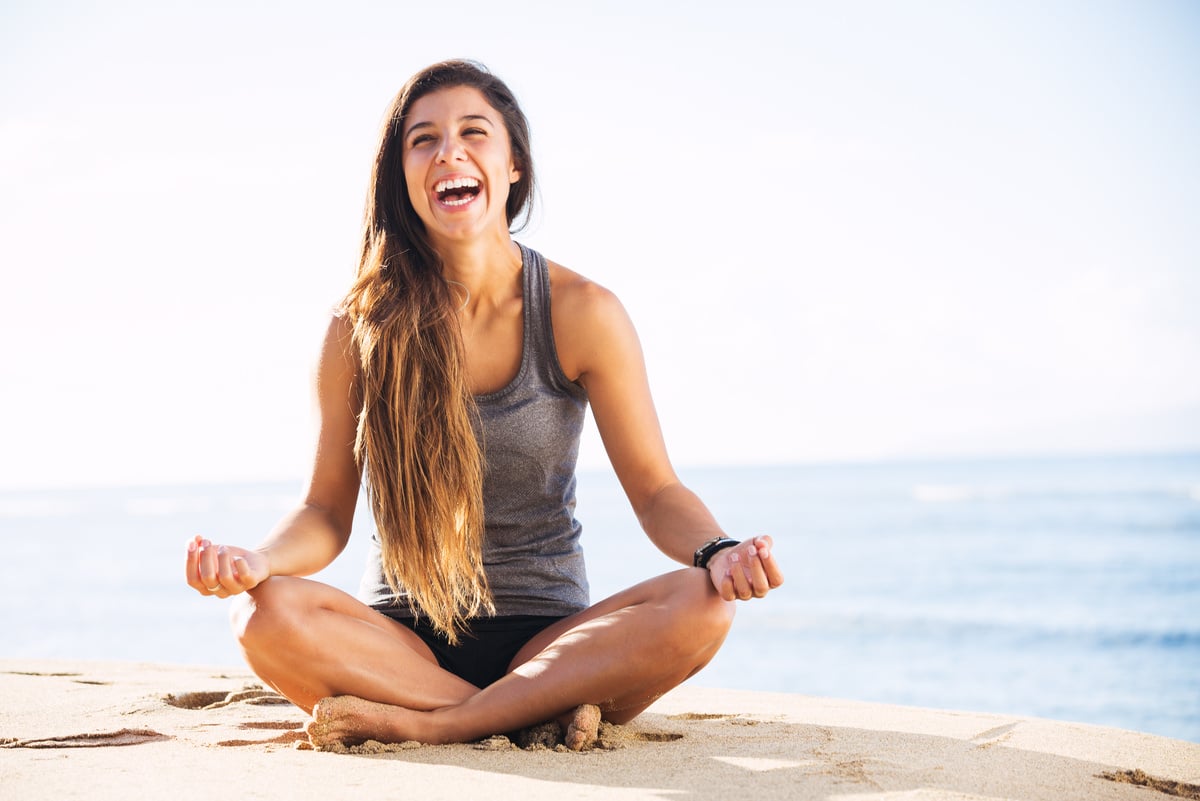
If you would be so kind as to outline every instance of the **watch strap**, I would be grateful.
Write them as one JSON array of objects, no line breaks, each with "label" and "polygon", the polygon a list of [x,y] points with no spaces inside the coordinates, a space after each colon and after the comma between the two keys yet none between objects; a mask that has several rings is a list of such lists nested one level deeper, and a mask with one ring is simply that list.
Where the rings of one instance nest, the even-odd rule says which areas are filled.
[{"label": "watch strap", "polygon": [[726,548],[738,545],[740,541],[726,537],[716,537],[702,544],[694,553],[693,564],[696,567],[706,568],[713,555]]}]

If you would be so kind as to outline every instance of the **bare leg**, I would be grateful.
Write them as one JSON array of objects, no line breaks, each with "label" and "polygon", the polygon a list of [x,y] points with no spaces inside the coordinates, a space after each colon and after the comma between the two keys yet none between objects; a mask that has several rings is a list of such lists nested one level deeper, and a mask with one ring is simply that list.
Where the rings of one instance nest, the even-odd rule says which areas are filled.
[{"label": "bare leg", "polygon": [[534,638],[514,659],[511,672],[491,686],[450,704],[432,710],[345,697],[325,699],[317,704],[309,734],[315,743],[355,742],[370,738],[385,741],[416,740],[429,743],[464,742],[570,715],[582,704],[596,704],[610,722],[625,723],[709,662],[722,643],[732,620],[733,603],[720,600],[703,570],[683,569],[645,582],[555,624]]},{"label": "bare leg", "polygon": [[318,700],[329,696],[351,695],[425,711],[462,702],[478,691],[477,687],[443,670],[425,644],[410,630],[334,587],[300,578],[272,577],[236,601],[231,612],[233,625],[249,665],[262,679],[309,713]]}]

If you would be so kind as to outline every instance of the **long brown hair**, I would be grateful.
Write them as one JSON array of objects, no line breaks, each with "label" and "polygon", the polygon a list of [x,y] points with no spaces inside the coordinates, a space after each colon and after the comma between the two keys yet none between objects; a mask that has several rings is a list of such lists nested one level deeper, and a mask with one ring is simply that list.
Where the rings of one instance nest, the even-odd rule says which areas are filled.
[{"label": "long brown hair", "polygon": [[477,88],[504,120],[519,178],[510,188],[505,210],[510,228],[518,218],[528,219],[534,184],[528,123],[509,88],[479,63],[455,60],[435,64],[414,75],[394,98],[382,130],[365,208],[360,259],[354,283],[341,307],[353,327],[353,339],[358,352],[363,403],[358,422],[354,456],[365,469],[365,484],[381,542],[384,574],[393,591],[407,590],[414,614],[426,614],[435,628],[454,643],[469,617],[495,612],[483,569],[484,512],[482,494],[483,456],[476,434],[477,413],[469,385],[454,292],[442,273],[442,263],[410,202],[403,169],[403,131],[411,107],[418,98],[441,89],[465,86]]}]

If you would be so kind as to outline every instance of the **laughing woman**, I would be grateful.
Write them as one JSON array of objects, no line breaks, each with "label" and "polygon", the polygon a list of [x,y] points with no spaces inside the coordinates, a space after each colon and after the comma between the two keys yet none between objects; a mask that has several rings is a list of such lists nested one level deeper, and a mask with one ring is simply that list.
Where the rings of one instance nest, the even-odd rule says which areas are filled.
[{"label": "laughing woman", "polygon": [[[667,457],[634,328],[613,294],[511,239],[511,225],[527,213],[534,183],[527,121],[507,87],[478,63],[456,61],[433,65],[414,76],[397,95],[386,119],[372,174],[356,279],[329,325],[315,376],[320,418],[319,437],[304,499],[255,550],[195,538],[187,546],[187,583],[202,595],[236,598],[231,618],[248,663],[261,678],[314,717],[308,732],[316,745],[363,741],[465,742],[551,720],[560,721],[570,748],[588,747],[601,718],[623,724],[707,664],[728,634],[736,599],[760,598],[783,582],[767,535],[740,542],[727,538],[703,503],[679,481]],[[590,403],[609,458],[647,535],[665,554],[684,565],[590,606],[575,509],[575,460],[586,406]],[[347,544],[360,486],[364,481],[377,529],[363,600],[305,577],[329,565]]]}]

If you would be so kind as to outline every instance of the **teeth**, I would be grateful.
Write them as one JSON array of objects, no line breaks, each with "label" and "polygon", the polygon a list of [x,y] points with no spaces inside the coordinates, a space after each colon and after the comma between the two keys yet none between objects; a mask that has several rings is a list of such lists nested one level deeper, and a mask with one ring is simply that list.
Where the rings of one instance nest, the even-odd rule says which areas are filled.
[{"label": "teeth", "polygon": [[435,186],[435,192],[442,193],[452,189],[467,187],[478,187],[480,182],[476,179],[471,177],[460,177],[458,178],[439,181]]}]

